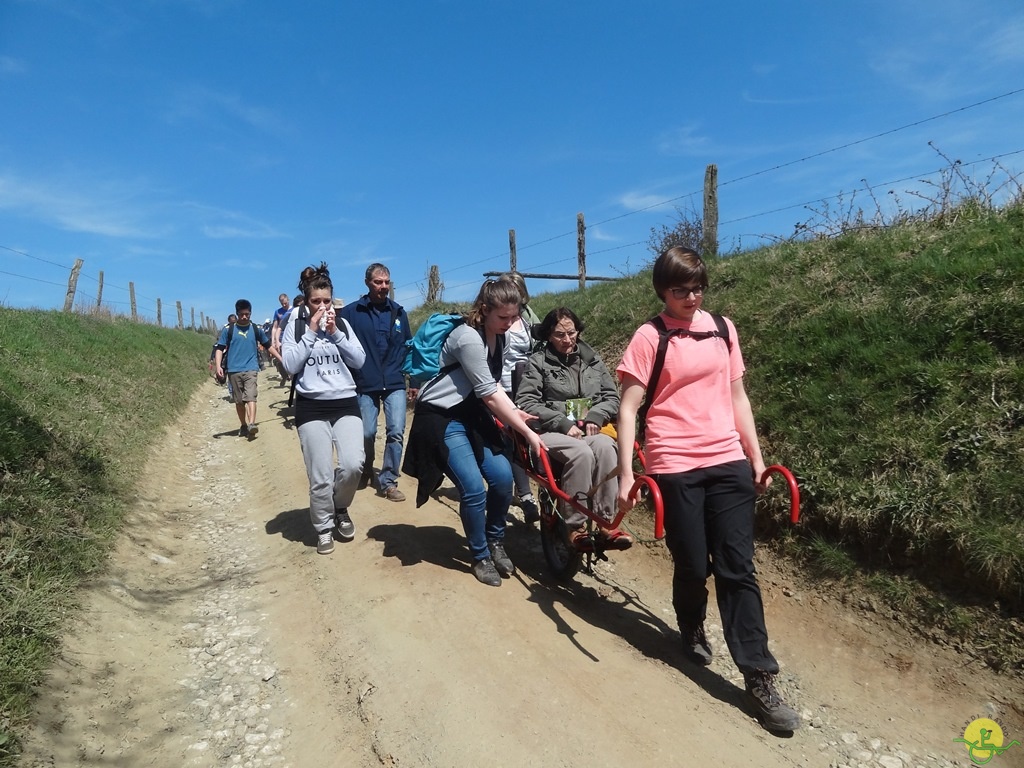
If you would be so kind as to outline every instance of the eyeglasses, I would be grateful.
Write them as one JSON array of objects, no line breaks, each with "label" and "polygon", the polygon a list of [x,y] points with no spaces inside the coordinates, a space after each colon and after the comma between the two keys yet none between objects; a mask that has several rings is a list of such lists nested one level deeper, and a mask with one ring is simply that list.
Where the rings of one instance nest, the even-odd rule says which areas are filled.
[{"label": "eyeglasses", "polygon": [[568,332],[553,332],[552,337],[559,340],[569,340],[577,338],[578,334],[578,331],[572,331]]},{"label": "eyeglasses", "polygon": [[703,295],[705,288],[704,286],[697,286],[693,287],[678,287],[668,288],[669,291],[675,299],[687,299],[691,293],[695,298],[699,298]]}]

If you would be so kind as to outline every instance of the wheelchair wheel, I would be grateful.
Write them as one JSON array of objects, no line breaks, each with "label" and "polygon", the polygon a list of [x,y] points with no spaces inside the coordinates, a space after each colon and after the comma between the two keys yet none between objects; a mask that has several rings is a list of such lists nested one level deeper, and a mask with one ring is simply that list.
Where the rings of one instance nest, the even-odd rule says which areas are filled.
[{"label": "wheelchair wheel", "polygon": [[545,488],[540,488],[538,496],[540,511],[540,530],[542,546],[545,558],[554,577],[560,580],[571,580],[579,570],[582,562],[582,553],[576,550],[570,543],[566,524],[558,512],[552,495]]}]

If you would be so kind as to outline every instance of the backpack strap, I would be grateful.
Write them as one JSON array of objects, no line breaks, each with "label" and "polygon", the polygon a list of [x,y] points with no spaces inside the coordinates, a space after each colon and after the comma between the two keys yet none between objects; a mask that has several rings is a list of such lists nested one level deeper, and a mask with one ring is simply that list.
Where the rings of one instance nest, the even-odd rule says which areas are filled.
[{"label": "backpack strap", "polygon": [[[293,331],[294,339],[296,340],[303,335],[308,325],[305,304],[298,309],[293,326]],[[293,406],[295,395],[297,380],[304,372],[306,367],[305,364],[300,371],[292,376],[287,403],[289,407]]]},{"label": "backpack strap", "polygon": [[228,354],[235,328],[235,323],[230,323],[228,326],[226,341],[222,357],[222,366],[225,373],[225,377],[227,376]]},{"label": "backpack strap", "polygon": [[646,430],[646,417],[656,395],[657,385],[664,367],[669,342],[672,337],[685,335],[699,340],[716,337],[723,338],[731,353],[731,340],[727,324],[722,316],[716,313],[710,313],[716,325],[716,330],[707,332],[692,332],[686,329],[668,329],[660,315],[651,318],[648,322],[654,326],[659,334],[659,341],[652,370],[646,388],[644,400],[637,413],[637,441],[642,444],[645,438]]}]

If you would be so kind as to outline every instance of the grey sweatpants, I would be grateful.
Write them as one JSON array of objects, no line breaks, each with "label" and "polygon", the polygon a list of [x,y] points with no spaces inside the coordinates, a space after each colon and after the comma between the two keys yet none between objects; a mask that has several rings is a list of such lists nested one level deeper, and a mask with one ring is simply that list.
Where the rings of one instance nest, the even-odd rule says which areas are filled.
[{"label": "grey sweatpants", "polygon": [[[560,488],[586,506],[585,496],[600,482],[592,500],[591,511],[609,522],[615,518],[618,480],[613,474],[618,462],[616,442],[609,436],[601,433],[580,438],[573,438],[561,433],[547,432],[541,434],[541,438],[548,450],[551,458],[563,464],[558,483]],[[564,501],[559,501],[559,510],[569,528],[577,528],[585,524],[587,518]],[[610,474],[614,476],[602,483]]]},{"label": "grey sweatpants", "polygon": [[[347,509],[353,501],[362,472],[364,460],[363,430],[360,416],[345,416],[336,420],[333,426],[327,420],[316,420],[304,423],[298,427],[298,436],[309,481],[309,499],[310,519],[317,533],[331,530],[334,526],[334,514],[336,509]],[[334,463],[335,448],[338,456],[338,467]]]}]

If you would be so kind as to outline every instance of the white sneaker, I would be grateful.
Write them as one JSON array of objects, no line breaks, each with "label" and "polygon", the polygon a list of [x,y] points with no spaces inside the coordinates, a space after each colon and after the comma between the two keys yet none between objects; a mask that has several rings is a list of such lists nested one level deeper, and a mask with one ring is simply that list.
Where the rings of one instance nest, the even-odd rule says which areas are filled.
[{"label": "white sneaker", "polygon": [[329,530],[318,533],[317,550],[318,554],[326,555],[331,554],[334,550],[334,545],[333,532],[330,530]]},{"label": "white sneaker", "polygon": [[355,527],[349,515],[347,509],[340,509],[336,511],[336,524],[339,536],[344,540],[348,541],[355,537]]}]

